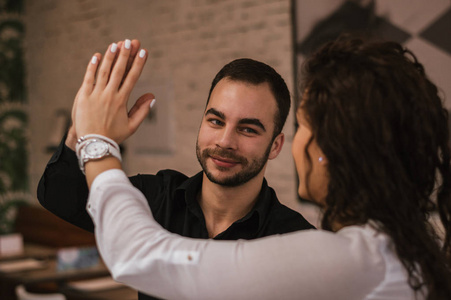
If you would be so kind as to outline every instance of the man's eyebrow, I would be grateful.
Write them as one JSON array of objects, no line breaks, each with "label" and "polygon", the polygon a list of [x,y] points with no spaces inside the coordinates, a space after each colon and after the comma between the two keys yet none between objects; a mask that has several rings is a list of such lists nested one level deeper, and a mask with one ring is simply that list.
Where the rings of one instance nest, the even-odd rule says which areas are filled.
[{"label": "man's eyebrow", "polygon": [[266,132],[266,130],[264,126],[260,121],[259,119],[253,118],[244,118],[239,121],[239,124],[249,124],[254,125],[259,127],[264,131]]},{"label": "man's eyebrow", "polygon": [[[253,118],[242,118],[244,119],[240,119],[239,124],[241,125],[245,124],[254,125],[260,128],[264,131],[266,132],[266,129],[259,119]],[[205,115],[213,114],[220,118],[224,120],[226,119],[225,114],[213,108],[209,108],[205,113]]]},{"label": "man's eyebrow", "polygon": [[205,115],[211,114],[215,115],[220,118],[223,119],[225,119],[225,115],[221,112],[220,112],[213,108],[208,109],[205,113]]}]

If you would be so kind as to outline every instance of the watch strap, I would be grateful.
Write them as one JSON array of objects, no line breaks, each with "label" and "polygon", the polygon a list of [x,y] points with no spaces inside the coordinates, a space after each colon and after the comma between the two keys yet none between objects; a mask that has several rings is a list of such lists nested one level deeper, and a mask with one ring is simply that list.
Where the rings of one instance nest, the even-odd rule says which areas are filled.
[{"label": "watch strap", "polygon": [[[77,142],[76,149],[76,153],[78,160],[80,169],[84,175],[85,173],[85,163],[91,160],[98,160],[104,157],[111,156],[116,157],[119,161],[123,161],[122,160],[120,152],[120,149],[117,143],[111,139],[101,135],[95,134],[90,134],[79,138]],[[90,144],[96,142],[102,142],[106,144],[108,148],[106,152],[102,155],[97,157],[91,157],[85,152],[85,148]]]},{"label": "watch strap", "polygon": [[77,142],[77,145],[82,143],[84,141],[90,139],[94,139],[96,138],[104,141],[107,142],[119,150],[120,149],[117,143],[113,140],[105,136],[97,134],[89,134],[79,138]]}]

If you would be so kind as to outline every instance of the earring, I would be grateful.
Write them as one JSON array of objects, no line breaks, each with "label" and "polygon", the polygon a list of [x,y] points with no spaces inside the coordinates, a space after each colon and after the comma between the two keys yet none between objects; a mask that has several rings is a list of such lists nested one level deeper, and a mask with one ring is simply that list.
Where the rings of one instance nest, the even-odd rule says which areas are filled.
[{"label": "earring", "polygon": [[319,162],[322,162],[324,160],[322,156],[321,155],[318,159]]}]

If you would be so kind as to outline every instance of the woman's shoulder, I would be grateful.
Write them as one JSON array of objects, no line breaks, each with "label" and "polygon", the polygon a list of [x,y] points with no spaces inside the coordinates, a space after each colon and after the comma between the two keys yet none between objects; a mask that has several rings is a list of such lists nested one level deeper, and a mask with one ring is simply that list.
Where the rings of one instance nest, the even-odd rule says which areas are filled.
[{"label": "woman's shoulder", "polygon": [[392,241],[390,237],[378,229],[380,227],[374,221],[361,226],[353,226],[345,227],[336,234],[349,242],[349,251],[359,260],[359,264],[363,269],[361,271],[378,269],[383,276],[380,280],[375,281],[379,283],[373,288],[372,292],[368,295],[369,299],[378,298],[385,298],[390,299],[394,298],[411,299],[415,298],[413,291],[408,284],[408,275],[404,267],[398,257]]}]

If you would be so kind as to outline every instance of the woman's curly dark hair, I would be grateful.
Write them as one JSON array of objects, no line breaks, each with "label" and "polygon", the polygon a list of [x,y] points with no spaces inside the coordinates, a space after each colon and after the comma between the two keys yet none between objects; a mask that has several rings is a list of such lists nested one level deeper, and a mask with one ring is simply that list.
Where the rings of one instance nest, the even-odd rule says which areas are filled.
[{"label": "woman's curly dark hair", "polygon": [[[363,224],[372,221],[380,225],[378,229],[392,237],[397,254],[408,273],[410,286],[416,291],[427,290],[427,299],[451,299],[451,244],[451,181],[448,113],[439,97],[437,87],[427,78],[423,67],[417,60],[413,53],[394,42],[370,42],[348,37],[342,37],[335,41],[327,44],[304,63],[303,76],[304,88],[306,96],[301,105],[312,129],[313,137],[327,158],[329,181],[322,225],[323,229],[334,230],[334,224],[348,225]],[[431,211],[438,211],[445,230],[444,240],[440,243],[437,233],[428,221]]]}]

